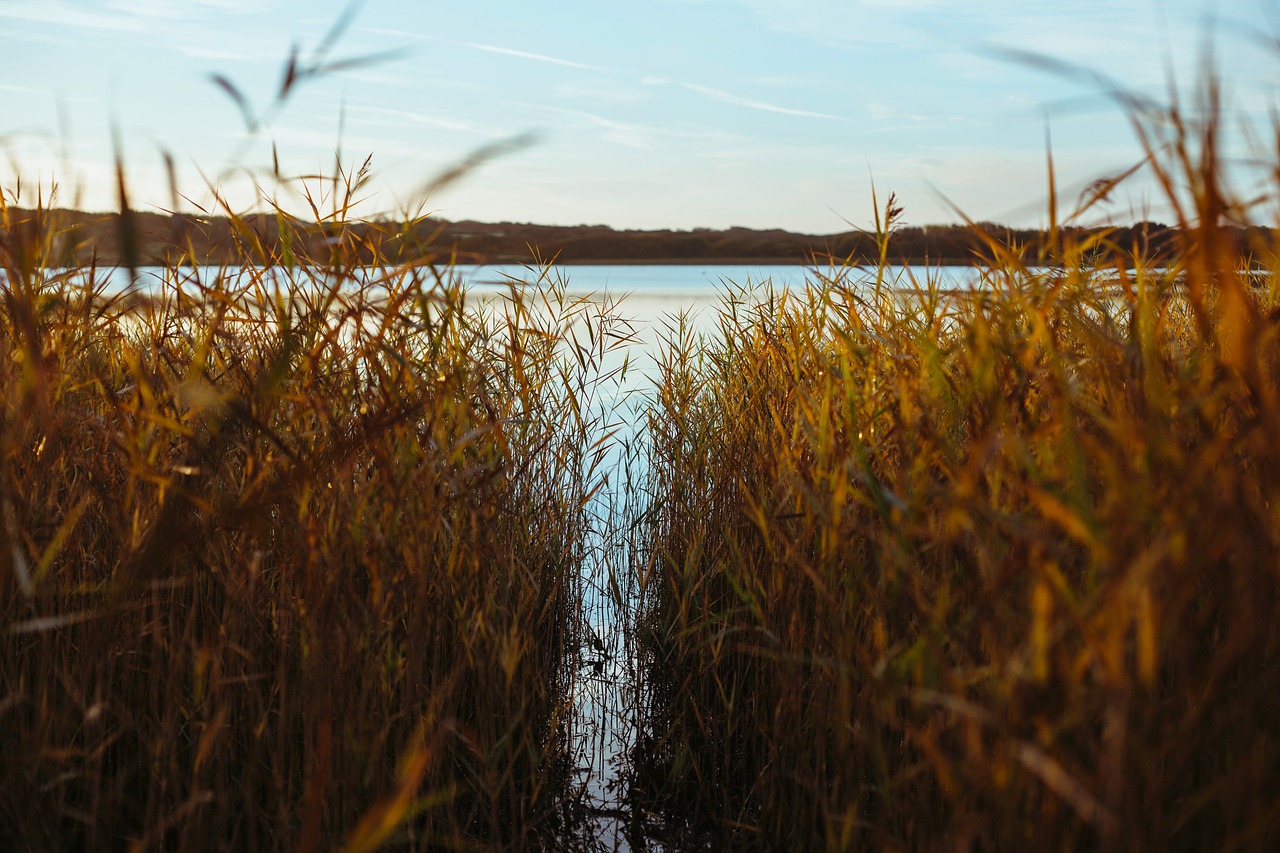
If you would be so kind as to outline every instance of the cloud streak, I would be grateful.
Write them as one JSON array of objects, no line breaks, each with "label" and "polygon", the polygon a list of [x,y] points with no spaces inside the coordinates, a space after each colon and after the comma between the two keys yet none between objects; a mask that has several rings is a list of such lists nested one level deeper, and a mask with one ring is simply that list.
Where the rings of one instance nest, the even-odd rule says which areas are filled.
[{"label": "cloud streak", "polygon": [[780,114],[802,117],[841,121],[848,121],[844,117],[827,113],[791,108],[767,102],[744,98],[725,91],[711,87],[688,83],[681,83],[682,87],[721,102],[753,109]]},{"label": "cloud streak", "polygon": [[669,147],[669,141],[702,143],[715,142],[720,145],[740,141],[741,137],[723,130],[703,127],[679,127],[618,121],[592,112],[560,107],[525,104],[532,111],[575,119],[602,131],[600,138],[612,143],[635,149],[646,150]]},{"label": "cloud streak", "polygon": [[470,42],[456,42],[463,46],[486,52],[541,62],[571,68],[596,71],[608,71],[609,69],[597,66],[542,54],[501,47],[482,43]]},{"label": "cloud streak", "polygon": [[103,30],[120,31],[138,29],[137,21],[130,16],[118,14],[104,14],[85,10],[59,0],[38,0],[34,2],[19,0],[19,2],[0,3],[0,19],[11,19],[32,23]]},{"label": "cloud streak", "polygon": [[466,120],[447,115],[434,115],[419,111],[397,108],[357,105],[348,107],[352,112],[374,117],[374,122],[380,122],[393,126],[402,126],[404,122],[429,126],[444,130],[474,133],[482,132],[478,128]]}]

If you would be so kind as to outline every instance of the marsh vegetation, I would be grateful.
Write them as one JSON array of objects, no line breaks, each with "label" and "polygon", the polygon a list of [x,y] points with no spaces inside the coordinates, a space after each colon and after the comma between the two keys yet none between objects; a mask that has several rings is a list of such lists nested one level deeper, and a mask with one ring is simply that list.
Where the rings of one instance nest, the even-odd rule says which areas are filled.
[{"label": "marsh vegetation", "polygon": [[[1215,87],[1194,108],[1135,113],[1134,123],[1176,219],[1156,253],[1130,230],[1064,228],[1084,211],[1050,212],[1045,239],[1023,244],[972,225],[980,287],[950,290],[929,277],[890,277],[901,216],[893,200],[878,210],[869,251],[818,260],[804,289],[727,288],[709,333],[671,316],[651,375],[636,388],[625,303],[574,297],[548,264],[484,300],[467,293],[417,220],[355,224],[347,214],[360,181],[337,170],[329,208],[305,222],[223,212],[235,272],[210,267],[181,233],[163,252],[173,283],[141,297],[112,289],[94,257],[77,259],[84,227],[35,197],[0,196],[0,845],[12,849],[390,849],[596,847],[603,812],[632,847],[767,849],[1274,849],[1280,833],[1280,284],[1273,226],[1277,178],[1238,197],[1226,185]],[[122,171],[117,238],[128,267],[140,259]],[[610,749],[608,804],[597,777],[596,741]],[[620,682],[607,699],[583,700],[604,679]]]},{"label": "marsh vegetation", "polygon": [[1177,109],[1134,117],[1153,171],[1177,213],[1180,236],[1171,261],[1156,261],[1137,243],[1051,230],[1047,243],[1021,249],[988,240],[984,288],[947,292],[931,280],[884,282],[897,211],[891,199],[880,214],[881,258],[860,276],[826,276],[804,292],[729,295],[712,336],[670,335],[649,412],[649,504],[635,578],[642,679],[640,734],[629,771],[633,801],[661,815],[677,846],[690,837],[737,849],[1267,849],[1280,839],[1280,631],[1280,519],[1275,435],[1280,428],[1280,309],[1275,250],[1264,241],[1242,256],[1224,236],[1224,223],[1247,221],[1276,187],[1239,199],[1224,186],[1212,85],[1191,122]]}]

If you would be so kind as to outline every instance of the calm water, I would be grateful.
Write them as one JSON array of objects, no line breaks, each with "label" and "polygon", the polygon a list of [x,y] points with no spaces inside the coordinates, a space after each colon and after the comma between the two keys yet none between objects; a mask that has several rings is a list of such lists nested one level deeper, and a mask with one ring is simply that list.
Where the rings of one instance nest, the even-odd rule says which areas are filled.
[{"label": "calm water", "polygon": [[[576,294],[606,294],[626,297],[627,302],[640,304],[695,305],[716,300],[731,289],[743,287],[753,288],[798,289],[819,276],[833,278],[842,276],[851,283],[868,282],[874,280],[874,271],[856,268],[844,270],[796,265],[683,265],[569,265],[552,268],[547,274],[551,280],[563,280],[570,292]],[[964,266],[927,267],[891,267],[886,273],[886,281],[909,287],[913,278],[917,281],[936,281],[946,288],[970,288],[979,282],[979,275],[975,268]],[[454,268],[465,283],[479,290],[505,289],[511,282],[535,282],[539,271],[518,265],[490,265],[486,266],[459,266]]]},{"label": "calm water", "polygon": [[[775,286],[802,286],[807,277],[806,267],[791,265],[691,265],[567,265],[553,268],[548,275],[562,279],[573,293],[606,293],[614,295],[631,295],[647,299],[664,299],[678,302],[714,298],[725,289],[727,283],[759,285],[771,283]],[[535,277],[538,271],[517,265],[456,266],[464,281],[487,288],[512,281],[523,282]]]},{"label": "calm water", "polygon": [[[840,271],[829,268],[812,268],[796,265],[567,265],[541,270],[516,264],[460,265],[439,272],[456,275],[471,290],[482,292],[503,292],[512,284],[535,285],[541,276],[550,281],[563,281],[570,293],[621,296],[640,303],[661,302],[671,305],[687,305],[715,300],[732,286],[787,288],[798,289],[817,275],[834,276]],[[144,291],[157,289],[166,284],[184,281],[212,284],[217,277],[236,280],[250,273],[237,268],[182,269],[177,275],[164,267],[140,267],[135,286]],[[978,278],[973,267],[950,266],[944,267],[893,267],[886,275],[891,280],[909,284],[910,278],[936,280],[946,287],[972,287]],[[105,271],[107,290],[116,292],[129,288],[129,272],[118,268]],[[264,278],[284,284],[290,275],[284,269],[267,271]],[[870,280],[872,272],[854,269],[846,271],[850,282]],[[105,272],[99,268],[97,275],[101,278]]]}]

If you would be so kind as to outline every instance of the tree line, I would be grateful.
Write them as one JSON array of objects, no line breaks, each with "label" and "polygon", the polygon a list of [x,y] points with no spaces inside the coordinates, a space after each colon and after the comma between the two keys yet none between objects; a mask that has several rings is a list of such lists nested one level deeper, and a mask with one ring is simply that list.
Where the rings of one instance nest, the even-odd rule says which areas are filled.
[{"label": "tree line", "polygon": [[[409,222],[369,221],[356,223],[310,222],[276,213],[232,217],[140,212],[96,214],[69,210],[42,211],[55,245],[50,256],[63,265],[130,265],[243,263],[248,256],[268,265],[290,264],[296,256],[323,257],[327,250],[372,263],[519,263],[553,259],[561,263],[873,263],[880,258],[883,237],[862,229],[820,236],[773,229],[618,230],[605,225],[553,226],[518,223],[451,222],[429,218]],[[1114,255],[1115,250],[1156,264],[1173,256],[1182,238],[1177,228],[1144,220],[1130,225],[1100,228],[1068,227],[1051,232],[1007,227],[991,223],[897,227],[887,237],[887,259],[892,263],[967,264],[988,259],[997,251],[1014,250],[1032,262],[1060,257],[1064,244],[1094,244]],[[1230,225],[1221,232],[1227,249],[1245,261],[1275,249],[1275,232],[1263,227]],[[36,222],[33,212],[9,209],[7,230]]]}]

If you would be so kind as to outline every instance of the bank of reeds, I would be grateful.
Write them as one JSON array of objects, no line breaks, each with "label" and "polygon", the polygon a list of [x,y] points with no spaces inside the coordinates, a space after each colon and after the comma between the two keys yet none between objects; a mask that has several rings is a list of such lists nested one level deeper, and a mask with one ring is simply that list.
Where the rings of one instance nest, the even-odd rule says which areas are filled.
[{"label": "bank of reeds", "polygon": [[1275,257],[1266,246],[1248,260],[1224,249],[1218,227],[1252,212],[1225,190],[1213,92],[1199,123],[1177,109],[1136,121],[1184,234],[1175,262],[1158,268],[1102,235],[1036,257],[989,242],[980,288],[949,294],[930,281],[885,281],[884,259],[892,257],[893,203],[877,218],[885,251],[866,268],[823,277],[803,294],[729,294],[710,339],[672,333],[650,409],[651,500],[636,581],[643,602],[637,626],[648,680],[632,774],[635,811],[657,813],[669,838],[738,849],[1273,849],[1280,841],[1280,315]]},{"label": "bank of reeds", "polygon": [[56,268],[53,261],[74,238],[38,210],[21,216],[0,200],[0,670],[0,845],[6,849],[425,849],[443,846],[526,848],[572,840],[576,798],[568,760],[588,499],[594,488],[592,390],[609,337],[604,312],[546,279],[478,305],[444,272],[425,266],[355,266],[377,247],[352,244],[338,222],[322,255],[264,256],[251,228],[235,232],[244,269],[169,268],[170,283],[141,299],[112,291],[105,270]]}]

